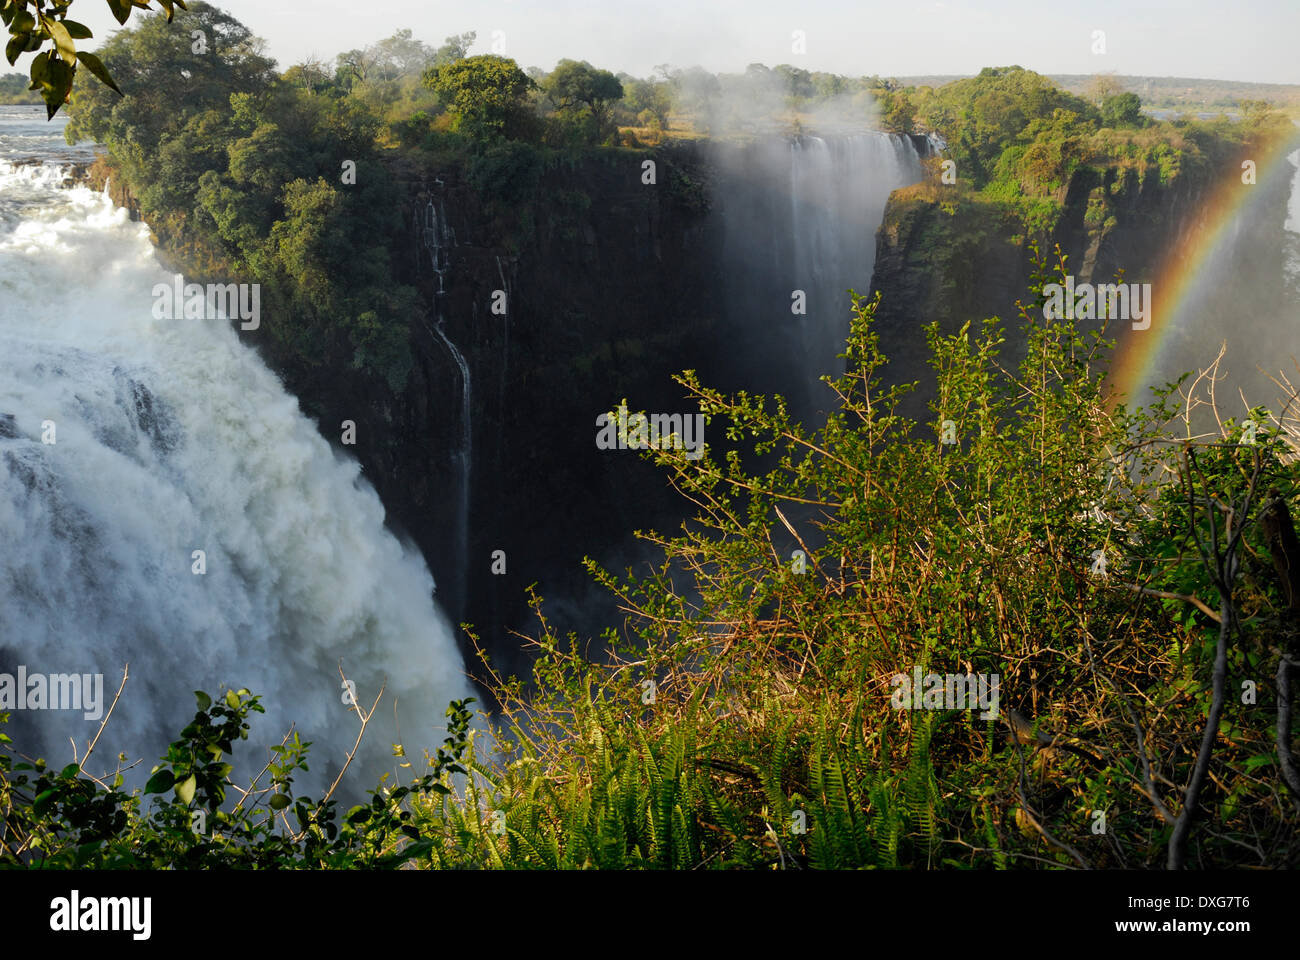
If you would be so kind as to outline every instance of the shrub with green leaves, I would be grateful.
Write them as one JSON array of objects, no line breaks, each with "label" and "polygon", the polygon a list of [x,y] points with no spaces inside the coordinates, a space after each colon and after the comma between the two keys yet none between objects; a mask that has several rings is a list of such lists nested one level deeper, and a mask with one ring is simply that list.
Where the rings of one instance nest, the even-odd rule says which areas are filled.
[{"label": "shrub with green leaves", "polygon": [[[623,631],[608,631],[598,657],[576,637],[558,638],[542,615],[531,684],[495,677],[501,756],[463,798],[441,798],[428,815],[460,838],[444,862],[509,866],[1115,866],[1295,864],[1296,805],[1275,770],[1290,741],[1274,741],[1277,699],[1269,684],[1294,633],[1259,521],[1293,492],[1297,467],[1278,418],[1249,445],[1230,422],[1221,438],[1193,435],[1197,397],[1170,384],[1149,409],[1129,411],[1106,393],[1107,342],[1102,334],[1042,320],[1042,268],[1029,301],[1017,311],[1028,355],[1017,371],[1000,367],[1001,323],[947,337],[929,329],[937,389],[931,424],[910,423],[895,411],[911,386],[879,387],[883,364],[871,323],[876,303],[858,300],[844,377],[828,381],[838,408],[816,432],[792,421],[781,399],[720,395],[688,373],[680,380],[712,424],[723,420],[730,447],[715,439],[701,461],[680,450],[649,450],[699,512],[678,537],[644,534],[666,558],[652,574],[619,576],[590,566],[629,614]],[[997,674],[1004,703],[1054,734],[1030,748],[1008,736],[1007,723],[960,711],[899,711],[890,702],[890,678],[920,665],[925,672]],[[1258,701],[1236,703],[1219,675],[1257,679]],[[1224,577],[1229,554],[1239,555],[1249,576]],[[503,814],[495,834],[476,812],[484,805]],[[945,419],[956,425],[956,443],[940,442]]]},{"label": "shrub with green leaves", "polygon": [[308,744],[292,732],[271,749],[265,766],[252,782],[242,786],[231,779],[234,744],[248,738],[249,714],[264,710],[249,690],[229,691],[218,700],[196,691],[198,710],[139,791],[123,791],[125,754],[108,783],[85,771],[90,754],[54,773],[43,760],[11,759],[11,738],[0,732],[0,794],[0,867],[144,869],[181,868],[324,869],[390,869],[427,854],[435,842],[413,827],[412,798],[451,790],[452,776],[464,773],[470,723],[469,700],[453,702],[447,711],[449,735],[435,756],[427,758],[430,771],[404,785],[382,785],[371,792],[371,802],[352,807],[339,823],[333,785],[320,801],[293,795],[294,772],[307,769]]}]

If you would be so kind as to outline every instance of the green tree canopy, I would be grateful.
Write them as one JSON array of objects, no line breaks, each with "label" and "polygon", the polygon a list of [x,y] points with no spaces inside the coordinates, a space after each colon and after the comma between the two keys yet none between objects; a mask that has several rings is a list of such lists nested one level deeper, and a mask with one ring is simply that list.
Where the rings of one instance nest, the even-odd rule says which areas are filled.
[{"label": "green tree canopy", "polygon": [[[109,138],[151,144],[184,125],[188,114],[210,108],[227,109],[231,92],[263,92],[275,78],[274,61],[262,55],[262,41],[238,20],[208,3],[192,2],[187,10],[178,12],[171,26],[161,17],[144,18],[136,28],[116,32],[100,49],[101,59],[128,96],[121,99],[99,84],[80,87],[71,98],[67,136],[71,143],[80,138],[108,142]],[[194,34],[202,34],[202,43]]]},{"label": "green tree canopy", "polygon": [[1024,136],[1025,128],[1037,119],[1051,122],[1057,109],[1073,112],[1081,125],[1080,130],[1094,126],[1098,118],[1097,110],[1088,102],[1061,89],[1049,78],[1017,66],[1002,68],[985,68],[978,76],[954,82],[926,92],[917,91],[917,111],[928,127],[941,133],[947,141],[950,155],[975,186],[982,186],[993,176],[998,159],[1007,146],[1021,139],[1032,140],[1033,136]]},{"label": "green tree canopy", "polygon": [[595,68],[588,62],[562,59],[547,79],[544,90],[562,113],[570,113],[585,108],[592,122],[594,140],[599,143],[608,131],[612,118],[612,104],[623,97],[623,85],[610,71]]},{"label": "green tree canopy", "polygon": [[624,101],[634,116],[648,110],[657,120],[661,128],[667,129],[673,104],[672,86],[664,81],[644,80],[632,78],[624,84]]},{"label": "green tree canopy", "polygon": [[1135,93],[1125,92],[1104,98],[1100,108],[1103,123],[1107,126],[1114,127],[1127,127],[1140,126],[1143,120],[1140,99]]},{"label": "green tree canopy", "polygon": [[453,128],[478,138],[489,139],[517,136],[527,124],[529,116],[527,96],[534,83],[511,58],[488,54],[469,57],[444,65],[431,67],[424,75],[425,83],[441,97],[453,119]]}]

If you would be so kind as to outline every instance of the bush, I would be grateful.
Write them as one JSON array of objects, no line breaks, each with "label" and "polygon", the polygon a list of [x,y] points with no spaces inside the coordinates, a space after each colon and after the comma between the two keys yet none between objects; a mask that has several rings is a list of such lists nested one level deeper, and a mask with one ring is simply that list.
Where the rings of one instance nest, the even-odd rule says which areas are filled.
[{"label": "bush", "polygon": [[467,180],[485,200],[504,205],[519,205],[533,198],[543,167],[541,151],[533,145],[517,141],[505,141],[488,147],[471,157],[467,170]]}]

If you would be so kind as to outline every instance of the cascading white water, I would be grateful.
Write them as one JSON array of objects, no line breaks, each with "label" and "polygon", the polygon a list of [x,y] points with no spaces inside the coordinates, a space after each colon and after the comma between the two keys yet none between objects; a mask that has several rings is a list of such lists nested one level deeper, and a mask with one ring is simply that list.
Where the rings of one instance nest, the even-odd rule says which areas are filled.
[{"label": "cascading white water", "polygon": [[461,383],[461,436],[459,449],[456,454],[460,474],[459,487],[460,508],[458,512],[458,554],[464,561],[467,553],[469,498],[472,465],[471,380],[469,366],[463,355],[442,329],[442,321],[438,319],[433,331],[443,342],[459,371]]},{"label": "cascading white water", "polygon": [[[450,627],[433,600],[434,583],[420,556],[385,531],[383,506],[354,461],[335,453],[264,364],[226,320],[156,320],[151,313],[153,286],[171,279],[155,259],[146,228],[85,187],[63,189],[55,167],[0,166],[0,672],[102,673],[108,701],[128,661],[132,678],[98,746],[96,771],[111,767],[119,749],[145,759],[145,771],[195,711],[192,691],[247,687],[262,697],[268,713],[255,719],[251,744],[277,743],[292,722],[313,744],[311,774],[299,774],[299,786],[319,786],[340,765],[358,732],[337,672],[340,660],[367,708],[385,682],[385,697],[349,776],[361,791],[393,763],[390,744],[401,741],[409,758],[441,742],[447,702],[471,693]],[[70,759],[69,736],[83,748],[98,726],[78,711],[17,711],[13,720],[20,745],[63,763]],[[260,770],[266,751],[245,744],[242,757]],[[193,573],[196,549],[206,553],[206,574]],[[0,111],[0,148],[8,118]]]},{"label": "cascading white water", "polygon": [[1294,167],[1288,204],[1288,214],[1284,225],[1286,230],[1292,235],[1291,245],[1293,254],[1288,261],[1287,268],[1290,281],[1293,286],[1300,287],[1300,244],[1295,238],[1300,237],[1300,149],[1290,154],[1286,160]]},{"label": "cascading white water", "polygon": [[[445,292],[444,280],[450,264],[450,250],[455,242],[455,234],[449,223],[440,197],[435,205],[432,199],[426,203],[423,226],[423,241],[430,258],[431,267],[438,279],[438,288],[435,294],[436,314],[431,332],[441,340],[459,371],[461,387],[461,435],[459,447],[455,455],[459,473],[458,508],[456,518],[456,554],[464,566],[468,561],[468,532],[471,476],[473,459],[472,400],[472,383],[468,362],[445,331],[441,299]],[[457,609],[463,610],[465,599],[465,580],[463,574],[458,581]],[[444,182],[439,179],[434,182],[441,188]]]},{"label": "cascading white water", "polygon": [[880,134],[863,134],[833,138],[799,137],[791,145],[791,182],[793,253],[793,275],[815,299],[804,326],[805,353],[813,375],[842,373],[845,364],[837,356],[844,348],[851,302],[846,291],[851,288],[865,296],[869,291],[875,256],[875,238],[891,191],[921,178],[920,160],[910,138]]},{"label": "cascading white water", "polygon": [[[807,398],[806,409],[825,405],[831,394],[815,384],[820,375],[843,372],[841,358],[850,324],[850,287],[864,296],[869,292],[875,259],[875,238],[891,191],[921,179],[921,159],[911,139],[877,132],[829,137],[765,138],[745,147],[719,146],[715,155],[720,172],[715,189],[722,233],[722,262],[728,319],[738,334],[760,338],[771,345],[762,359],[747,365],[763,367],[767,390],[777,385],[771,373],[792,358],[798,365],[798,378],[779,384],[788,397]],[[806,314],[792,314],[792,294],[804,292]],[[741,343],[738,349],[763,349]]]},{"label": "cascading white water", "polygon": [[[509,309],[501,318],[503,336],[502,357],[502,369],[500,381],[499,409],[504,409],[505,401],[505,386],[508,381],[509,363],[509,336],[510,326]],[[509,282],[505,275],[500,256],[498,254],[495,258],[499,278],[501,283],[500,289],[506,294],[506,302],[508,306],[512,301],[512,295]]]}]

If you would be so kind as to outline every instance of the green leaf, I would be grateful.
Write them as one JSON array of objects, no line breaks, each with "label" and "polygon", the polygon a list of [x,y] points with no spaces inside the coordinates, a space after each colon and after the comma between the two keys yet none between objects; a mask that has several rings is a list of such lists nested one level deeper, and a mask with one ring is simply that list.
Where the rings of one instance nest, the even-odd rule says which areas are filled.
[{"label": "green leaf", "polygon": [[[77,57],[94,76],[119,95],[124,95],[98,57],[93,54],[83,51],[77,51]],[[205,711],[211,703],[211,699],[204,694],[203,698],[207,703],[199,708]]]},{"label": "green leaf", "polygon": [[430,839],[425,839],[410,844],[400,853],[376,861],[376,866],[385,867],[399,865],[407,860],[427,854],[433,849],[434,841]]},{"label": "green leaf", "polygon": [[46,20],[45,27],[59,53],[69,65],[75,64],[77,58],[75,45],[66,27],[58,21],[52,20]]},{"label": "green leaf", "polygon": [[290,797],[286,794],[280,793],[276,793],[271,796],[268,801],[268,805],[274,810],[281,810],[289,806],[292,801]]},{"label": "green leaf", "polygon": [[61,770],[59,777],[61,779],[74,779],[80,771],[80,766],[76,763],[71,763]]},{"label": "green leaf", "polygon": [[173,773],[169,770],[161,770],[149,779],[144,790],[145,794],[156,793],[162,793],[171,788],[175,780]]},{"label": "green leaf", "polygon": [[44,78],[41,82],[42,95],[47,107],[47,119],[52,118],[66,100],[72,85],[75,70],[59,58],[50,57],[47,61]]},{"label": "green leaf", "polygon": [[73,39],[88,39],[93,37],[92,31],[84,25],[76,21],[65,19],[61,23]]},{"label": "green leaf", "polygon": [[33,813],[38,817],[43,816],[48,808],[52,803],[56,793],[55,789],[50,789],[43,792],[36,797],[32,807]]},{"label": "green leaf", "polygon": [[176,791],[178,799],[187,806],[192,800],[197,786],[197,779],[192,773],[187,779],[176,785]]},{"label": "green leaf", "polygon": [[15,64],[18,56],[24,51],[30,38],[30,34],[26,33],[15,33],[11,37],[6,46],[6,50],[5,54],[8,62],[11,66]]},{"label": "green leaf", "polygon": [[[201,691],[195,691],[199,711],[207,711],[211,705],[212,701],[210,696]],[[80,54],[79,57],[84,64],[86,62],[85,58],[92,55],[84,54]],[[87,63],[87,68],[95,72],[93,67]]]},{"label": "green leaf", "polygon": [[10,26],[10,33],[29,32],[35,27],[36,23],[34,16],[25,9],[20,9],[13,16]]},{"label": "green leaf", "polygon": [[97,840],[79,845],[76,852],[74,865],[81,868],[90,858],[94,854],[99,850],[102,845],[103,841]]},{"label": "green leaf", "polygon": [[225,699],[226,704],[233,710],[238,710],[240,704],[238,695],[232,690],[228,690]]},{"label": "green leaf", "polygon": [[49,52],[42,52],[35,57],[32,62],[30,67],[29,72],[32,83],[30,89],[40,89],[44,83],[48,70],[49,56]]},{"label": "green leaf", "polygon": [[130,15],[133,6],[129,0],[108,0],[108,4],[114,16],[120,24],[125,25]]},{"label": "green leaf", "polygon": [[1246,774],[1250,774],[1260,767],[1270,765],[1275,761],[1271,754],[1261,754],[1250,757],[1246,761],[1244,766]]}]

